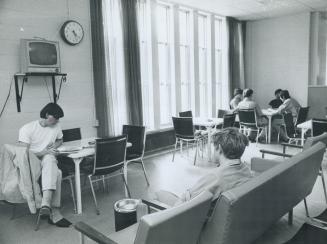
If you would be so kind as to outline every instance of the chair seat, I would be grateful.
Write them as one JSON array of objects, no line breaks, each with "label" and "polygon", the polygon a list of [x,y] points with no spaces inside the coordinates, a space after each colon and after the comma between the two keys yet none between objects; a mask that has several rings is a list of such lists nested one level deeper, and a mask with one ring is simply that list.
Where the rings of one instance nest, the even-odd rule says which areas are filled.
[{"label": "chair seat", "polygon": [[108,236],[109,238],[117,243],[132,244],[133,244],[135,239],[139,224],[140,223],[136,223],[136,224],[130,226],[122,230],[113,233]]},{"label": "chair seat", "polygon": [[139,158],[143,155],[142,154],[134,153],[130,153],[126,154],[126,160],[131,160]]}]

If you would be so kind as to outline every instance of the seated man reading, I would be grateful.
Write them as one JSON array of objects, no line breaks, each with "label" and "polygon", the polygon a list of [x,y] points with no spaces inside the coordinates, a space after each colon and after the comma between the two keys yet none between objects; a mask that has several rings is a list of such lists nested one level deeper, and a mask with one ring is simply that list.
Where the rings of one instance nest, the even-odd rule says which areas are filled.
[{"label": "seated man reading", "polygon": [[215,149],[214,156],[214,163],[218,165],[208,174],[198,180],[193,186],[188,189],[179,197],[167,191],[160,191],[156,193],[158,202],[159,201],[170,206],[174,206],[189,200],[202,192],[206,190],[213,194],[213,201],[219,197],[221,193],[242,184],[252,178],[253,175],[249,167],[244,163],[240,159],[249,143],[247,137],[234,128],[226,128],[212,136]]},{"label": "seated man reading", "polygon": [[62,143],[62,138],[63,136],[59,122],[59,119],[64,116],[63,111],[59,105],[53,103],[49,103],[41,110],[40,115],[41,119],[30,122],[24,125],[19,131],[19,142],[29,147],[29,148],[41,161],[42,175],[41,173],[42,193],[43,191],[40,213],[41,218],[48,218],[48,222],[59,227],[67,227],[72,224],[67,220],[63,218],[59,211],[61,192],[61,172],[57,166],[57,161],[56,157],[57,153],[57,149]]}]

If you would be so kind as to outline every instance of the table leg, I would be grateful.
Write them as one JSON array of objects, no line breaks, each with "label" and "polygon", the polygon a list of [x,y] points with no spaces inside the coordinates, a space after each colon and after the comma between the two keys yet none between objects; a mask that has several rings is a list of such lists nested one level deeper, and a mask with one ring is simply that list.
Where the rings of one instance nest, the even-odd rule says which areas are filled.
[{"label": "table leg", "polygon": [[268,116],[268,142],[270,145],[271,141],[271,126],[272,116]]},{"label": "table leg", "polygon": [[307,129],[301,128],[301,146],[305,145],[304,144],[304,137],[306,130]]},{"label": "table leg", "polygon": [[80,174],[80,163],[82,160],[82,158],[76,158],[75,160],[74,158],[75,168],[75,184],[77,207],[77,214],[82,214],[82,209],[81,192]]},{"label": "table leg", "polygon": [[208,136],[208,161],[211,162],[211,134],[212,128],[210,125],[208,128],[207,126]]}]

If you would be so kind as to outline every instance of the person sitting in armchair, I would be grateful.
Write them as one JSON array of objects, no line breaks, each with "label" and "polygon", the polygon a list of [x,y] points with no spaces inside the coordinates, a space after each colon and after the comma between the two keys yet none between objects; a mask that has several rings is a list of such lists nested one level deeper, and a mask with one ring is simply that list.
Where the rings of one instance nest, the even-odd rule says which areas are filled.
[{"label": "person sitting in armchair", "polygon": [[71,225],[69,221],[62,217],[59,210],[61,194],[61,172],[57,166],[57,161],[56,157],[57,153],[57,149],[62,143],[62,138],[63,136],[59,122],[59,119],[63,117],[64,113],[61,107],[54,103],[48,103],[40,112],[40,117],[41,119],[30,122],[24,125],[19,131],[19,142],[23,145],[27,146],[41,161],[41,175],[42,193],[43,191],[40,213],[41,218],[48,218],[48,222],[59,227],[67,227]]}]

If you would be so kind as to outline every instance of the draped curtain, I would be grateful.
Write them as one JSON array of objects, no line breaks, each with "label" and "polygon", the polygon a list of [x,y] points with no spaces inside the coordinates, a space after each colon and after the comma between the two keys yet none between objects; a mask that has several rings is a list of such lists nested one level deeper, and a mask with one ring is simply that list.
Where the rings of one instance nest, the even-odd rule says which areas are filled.
[{"label": "draped curtain", "polygon": [[245,41],[246,21],[240,21],[234,18],[228,17],[227,19],[229,35],[229,65],[230,87],[230,94],[233,94],[233,90],[236,88],[245,88],[245,69],[244,62],[245,56],[244,49],[245,45]]},{"label": "draped curtain", "polygon": [[137,0],[122,0],[122,6],[124,46],[125,64],[126,83],[126,87],[128,110],[128,116],[130,124],[139,125],[143,125],[142,97],[141,84],[141,73],[140,58],[139,41],[137,23]]}]

